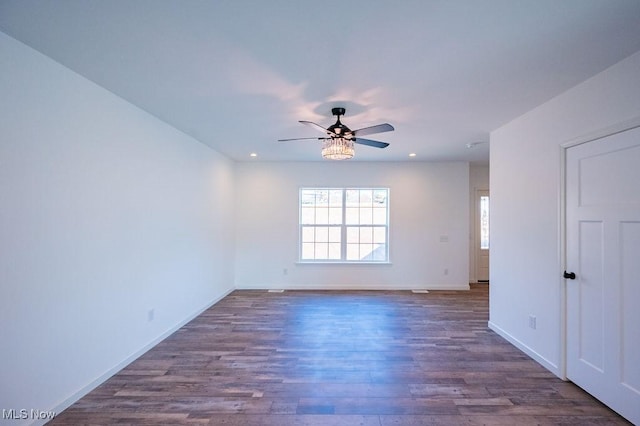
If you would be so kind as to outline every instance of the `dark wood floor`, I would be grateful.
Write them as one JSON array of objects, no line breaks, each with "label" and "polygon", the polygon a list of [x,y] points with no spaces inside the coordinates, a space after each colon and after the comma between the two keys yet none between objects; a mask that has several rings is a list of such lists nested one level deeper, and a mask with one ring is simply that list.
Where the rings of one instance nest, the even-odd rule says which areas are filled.
[{"label": "dark wood floor", "polygon": [[315,425],[609,425],[629,423],[574,385],[558,379],[488,328],[488,285],[479,284],[467,292],[431,292],[427,294],[383,291],[353,292],[289,291],[281,294],[262,291],[235,291],[55,418],[51,425],[114,424]]}]

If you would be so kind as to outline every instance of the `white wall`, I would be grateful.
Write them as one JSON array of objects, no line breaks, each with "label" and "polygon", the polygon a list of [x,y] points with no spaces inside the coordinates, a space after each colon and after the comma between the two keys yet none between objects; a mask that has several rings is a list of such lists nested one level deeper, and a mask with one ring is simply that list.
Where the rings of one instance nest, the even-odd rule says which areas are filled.
[{"label": "white wall", "polygon": [[[227,293],[233,287],[233,163],[208,148],[0,32],[0,274],[0,409],[60,410],[171,331]],[[148,318],[149,310],[154,308],[154,320]]]},{"label": "white wall", "polygon": [[[561,144],[576,138],[640,116],[640,56],[639,52],[495,131],[491,135],[491,201],[490,324],[492,328],[524,350],[557,375],[563,376],[562,308],[563,290],[560,229],[561,221]],[[537,330],[528,327],[528,315],[537,316]]]},{"label": "white wall", "polygon": [[[469,215],[469,167],[467,163],[366,163],[362,162],[248,163],[237,164],[236,245],[235,285],[239,288],[292,288],[407,289],[411,288],[468,289]],[[324,264],[320,265],[298,264],[298,199],[299,187],[332,187],[380,186],[390,188],[390,265]],[[448,236],[449,243],[440,242],[440,236]]]},{"label": "white wall", "polygon": [[469,253],[469,282],[473,283],[477,282],[476,271],[476,249],[479,245],[479,233],[478,229],[479,223],[476,223],[476,212],[477,208],[476,201],[476,191],[483,190],[489,190],[489,184],[490,170],[488,165],[477,165],[471,164],[469,170],[469,221],[470,236]]}]

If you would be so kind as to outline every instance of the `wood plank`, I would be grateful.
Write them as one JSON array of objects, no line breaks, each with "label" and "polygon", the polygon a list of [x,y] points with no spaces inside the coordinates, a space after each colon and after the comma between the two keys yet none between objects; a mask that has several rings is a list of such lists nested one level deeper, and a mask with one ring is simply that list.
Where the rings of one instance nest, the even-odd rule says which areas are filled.
[{"label": "wood plank", "polygon": [[472,285],[470,291],[434,291],[418,294],[406,291],[290,291],[278,293],[236,290],[56,417],[51,425],[104,424],[215,424],[240,425],[464,425],[594,424],[623,425],[629,423],[571,383],[561,381],[488,328],[488,284]]}]

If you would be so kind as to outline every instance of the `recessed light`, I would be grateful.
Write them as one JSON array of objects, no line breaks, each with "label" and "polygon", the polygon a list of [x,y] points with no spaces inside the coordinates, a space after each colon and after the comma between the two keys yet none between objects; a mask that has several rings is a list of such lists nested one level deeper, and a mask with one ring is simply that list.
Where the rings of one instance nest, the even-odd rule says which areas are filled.
[{"label": "recessed light", "polygon": [[411,153],[410,152],[409,157],[415,157],[416,155],[416,153]]},{"label": "recessed light", "polygon": [[251,154],[250,152],[250,157],[257,157],[257,153],[253,152]]}]

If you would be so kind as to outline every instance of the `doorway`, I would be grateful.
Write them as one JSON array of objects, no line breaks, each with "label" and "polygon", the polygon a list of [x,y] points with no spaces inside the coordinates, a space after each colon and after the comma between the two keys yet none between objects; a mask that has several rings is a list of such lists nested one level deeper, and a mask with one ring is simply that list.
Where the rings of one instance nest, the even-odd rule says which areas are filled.
[{"label": "doorway", "polygon": [[476,281],[480,283],[489,283],[489,260],[490,252],[489,229],[489,190],[476,190],[475,203],[475,270]]}]

